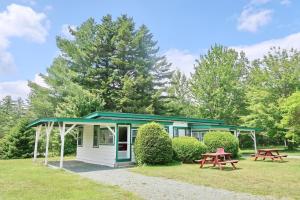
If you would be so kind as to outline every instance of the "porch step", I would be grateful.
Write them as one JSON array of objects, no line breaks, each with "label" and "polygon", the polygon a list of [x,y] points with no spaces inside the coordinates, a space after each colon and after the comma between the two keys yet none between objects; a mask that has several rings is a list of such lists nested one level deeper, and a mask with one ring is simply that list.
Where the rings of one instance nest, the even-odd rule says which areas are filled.
[{"label": "porch step", "polygon": [[131,167],[135,166],[135,163],[133,162],[117,162],[116,164],[115,162],[115,167],[121,168],[124,167]]}]

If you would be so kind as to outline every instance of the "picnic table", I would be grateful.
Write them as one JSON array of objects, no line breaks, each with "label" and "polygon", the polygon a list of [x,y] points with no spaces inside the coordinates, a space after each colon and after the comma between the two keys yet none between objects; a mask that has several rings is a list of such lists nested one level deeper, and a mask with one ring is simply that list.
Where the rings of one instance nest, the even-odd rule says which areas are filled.
[{"label": "picnic table", "polygon": [[231,157],[231,153],[227,153],[225,152],[221,153],[217,152],[218,153],[208,153],[202,154],[202,160],[200,160],[200,168],[203,168],[204,164],[213,164],[213,168],[214,167],[217,165],[219,166],[220,170],[223,170],[223,166],[229,163],[232,165],[233,169],[237,169],[236,168],[235,164],[238,163],[238,160],[232,160]]},{"label": "picnic table", "polygon": [[279,150],[277,149],[258,149],[257,153],[250,156],[255,157],[255,162],[258,158],[262,158],[264,160],[267,158],[269,158],[274,161],[274,160],[278,159],[279,160],[284,160],[281,158],[286,157],[288,156],[286,155],[279,154]]}]

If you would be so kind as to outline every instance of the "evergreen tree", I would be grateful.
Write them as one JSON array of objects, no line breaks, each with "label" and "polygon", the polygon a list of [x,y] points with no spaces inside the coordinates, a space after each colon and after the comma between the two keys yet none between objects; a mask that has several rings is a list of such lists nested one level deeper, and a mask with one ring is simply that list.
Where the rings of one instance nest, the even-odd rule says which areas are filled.
[{"label": "evergreen tree", "polygon": [[[146,112],[155,113],[159,113],[161,108],[163,108],[163,86],[168,83],[172,73],[170,66],[166,61],[165,57],[158,56],[158,51],[157,42],[153,40],[153,36],[144,25],[136,29],[133,20],[125,15],[118,18],[114,21],[109,14],[102,19],[102,23],[98,24],[93,19],[89,19],[80,26],[74,30],[70,30],[74,37],[74,41],[59,37],[57,39],[57,44],[62,53],[62,64],[67,69],[75,72],[75,76],[70,80],[104,100],[104,110],[126,112],[138,112],[142,113]],[[49,79],[55,79],[55,77],[60,75],[51,73],[51,67],[48,72]],[[56,85],[56,82],[46,81],[50,85]]]},{"label": "evergreen tree", "polygon": [[15,125],[16,121],[17,121],[25,115],[27,111],[27,107],[23,101],[22,99],[13,100],[11,97],[12,96],[5,96],[0,102],[0,138],[2,137],[9,132],[10,129]]},{"label": "evergreen tree", "polygon": [[179,115],[191,117],[196,116],[197,114],[191,93],[189,80],[186,76],[186,75],[177,70],[173,75],[170,86],[168,89],[168,94],[171,99],[166,105],[168,109],[168,114],[171,115]]},{"label": "evergreen tree", "polygon": [[33,155],[35,132],[33,129],[27,129],[26,125],[27,126],[29,122],[29,120],[25,118],[23,118],[11,129],[9,133],[5,135],[5,137],[1,139],[0,144],[0,158],[4,159],[21,158],[28,158],[32,156]]}]

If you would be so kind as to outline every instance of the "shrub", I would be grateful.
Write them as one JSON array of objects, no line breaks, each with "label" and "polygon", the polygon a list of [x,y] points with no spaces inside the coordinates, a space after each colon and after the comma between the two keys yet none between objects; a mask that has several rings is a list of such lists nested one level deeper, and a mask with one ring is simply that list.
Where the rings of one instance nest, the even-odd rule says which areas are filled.
[{"label": "shrub", "polygon": [[177,137],[172,140],[172,145],[174,152],[174,158],[183,162],[192,162],[195,160],[200,159],[201,155],[201,154],[205,153],[207,148],[204,144],[193,137]]},{"label": "shrub", "polygon": [[135,158],[138,165],[147,164],[164,164],[172,161],[173,150],[172,149],[172,142],[167,133],[162,126],[156,123],[152,122],[144,125],[139,128],[135,142],[135,146],[134,148],[135,154]]},{"label": "shrub", "polygon": [[235,157],[238,155],[239,143],[237,138],[229,132],[225,132],[218,131],[214,132],[210,132],[205,134],[204,139],[204,143],[207,147],[209,152],[216,152],[217,148],[224,148],[225,152],[233,153],[232,154],[232,156]]}]

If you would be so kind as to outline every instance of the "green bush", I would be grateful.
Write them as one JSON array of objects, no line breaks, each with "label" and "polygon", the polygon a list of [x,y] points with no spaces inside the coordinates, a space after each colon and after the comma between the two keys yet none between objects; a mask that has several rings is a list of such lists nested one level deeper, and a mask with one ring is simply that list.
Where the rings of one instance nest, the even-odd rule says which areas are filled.
[{"label": "green bush", "polygon": [[135,146],[134,148],[135,154],[135,158],[138,165],[147,164],[164,164],[172,161],[173,150],[172,149],[172,142],[164,128],[157,123],[152,122],[144,125],[139,128],[135,142]]},{"label": "green bush", "polygon": [[225,152],[233,153],[232,154],[232,156],[235,157],[238,155],[239,145],[238,139],[232,134],[229,132],[225,132],[217,131],[215,132],[210,132],[205,134],[204,137],[204,143],[207,147],[209,152],[216,152],[217,148],[224,148]]},{"label": "green bush", "polygon": [[172,140],[172,145],[174,152],[174,158],[183,162],[193,162],[193,161],[201,158],[201,154],[205,153],[207,149],[207,148],[204,144],[193,137],[177,137]]}]

